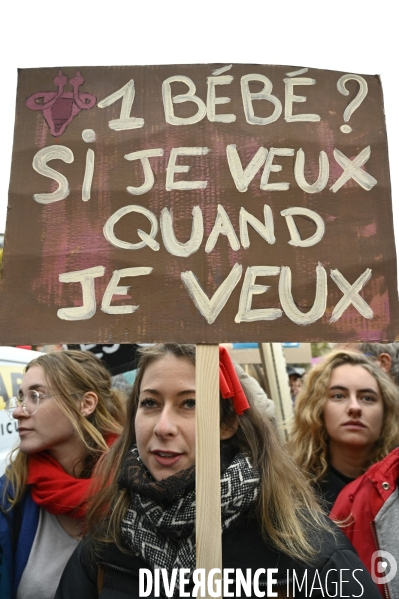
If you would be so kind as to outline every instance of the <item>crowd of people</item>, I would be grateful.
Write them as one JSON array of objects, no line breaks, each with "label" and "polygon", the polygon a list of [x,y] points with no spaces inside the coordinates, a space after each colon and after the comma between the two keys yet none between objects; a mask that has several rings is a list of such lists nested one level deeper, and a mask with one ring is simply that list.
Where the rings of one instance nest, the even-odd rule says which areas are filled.
[{"label": "crowd of people", "polygon": [[[113,387],[110,374],[101,361],[88,351],[67,350],[44,354],[28,364],[17,397],[10,398],[5,406],[10,417],[17,419],[20,441],[0,482],[0,598],[5,599],[127,599],[141,596],[140,571],[176,573],[175,587],[171,589],[163,576],[150,597],[178,597],[184,572],[189,573],[186,588],[190,594],[196,584],[195,417],[195,346],[167,343],[141,348],[136,376],[129,397]],[[399,521],[399,434],[398,343],[386,344],[362,344],[336,348],[302,377],[302,372],[291,373],[300,376],[288,444],[282,441],[276,426],[273,405],[253,378],[232,362],[227,351],[220,347],[220,449],[221,529],[223,569],[233,573],[230,597],[236,597],[234,576],[244,576],[248,571],[262,573],[249,587],[245,596],[270,596],[277,588],[278,596],[315,597],[399,597],[399,584],[394,575],[375,579],[386,563],[375,558],[379,550],[399,559],[399,547],[395,524]],[[299,584],[293,595],[289,594],[290,572],[299,580],[313,580],[312,587]],[[270,569],[276,572],[272,589],[268,587]],[[343,590],[342,571],[348,572]]]}]

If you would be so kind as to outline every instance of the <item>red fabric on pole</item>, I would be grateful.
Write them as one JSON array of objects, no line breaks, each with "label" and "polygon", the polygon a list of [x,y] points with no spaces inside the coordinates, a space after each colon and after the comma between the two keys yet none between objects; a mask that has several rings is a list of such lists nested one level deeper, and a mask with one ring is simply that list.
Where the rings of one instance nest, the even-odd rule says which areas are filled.
[{"label": "red fabric on pole", "polygon": [[227,350],[223,347],[219,347],[219,369],[220,391],[221,394],[224,399],[231,398],[237,415],[242,415],[244,411],[250,408],[249,404],[242,387],[229,354]]}]

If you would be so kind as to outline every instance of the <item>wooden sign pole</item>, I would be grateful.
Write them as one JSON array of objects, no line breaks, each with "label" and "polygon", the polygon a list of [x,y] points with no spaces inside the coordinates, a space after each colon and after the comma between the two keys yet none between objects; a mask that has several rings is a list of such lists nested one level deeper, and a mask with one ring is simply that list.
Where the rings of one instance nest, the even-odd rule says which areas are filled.
[{"label": "wooden sign pole", "polygon": [[288,432],[287,427],[293,413],[293,406],[289,390],[288,381],[288,377],[286,369],[286,363],[281,343],[260,343],[259,349],[264,369],[267,376],[270,390],[270,395],[273,399],[275,404],[277,425],[279,433],[283,441],[288,441]]},{"label": "wooden sign pole", "polygon": [[[207,576],[209,571],[214,568],[222,568],[220,486],[220,448],[219,381],[219,352],[218,345],[196,345],[196,569],[204,568]],[[210,597],[207,592],[205,597]]]}]

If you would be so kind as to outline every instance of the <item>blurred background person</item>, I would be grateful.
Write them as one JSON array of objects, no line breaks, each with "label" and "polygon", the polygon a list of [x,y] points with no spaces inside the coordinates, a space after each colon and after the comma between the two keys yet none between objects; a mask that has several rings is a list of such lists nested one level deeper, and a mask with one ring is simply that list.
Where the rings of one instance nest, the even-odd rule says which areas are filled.
[{"label": "blurred background person", "polygon": [[[397,447],[382,460],[371,466],[366,473],[349,484],[341,491],[332,508],[330,517],[342,524],[342,530],[351,541],[358,553],[360,558],[374,578],[384,599],[389,598],[399,597],[399,578],[392,569],[395,563],[382,554],[380,559],[375,560],[375,552],[380,551],[389,552],[396,562],[399,562],[398,526],[399,518],[399,495],[398,491],[399,469],[399,447]],[[384,567],[382,562],[389,563],[390,568]],[[386,578],[386,583],[381,579]]]},{"label": "blurred background person", "polygon": [[293,404],[295,403],[297,395],[298,395],[302,387],[303,378],[302,380],[303,373],[303,369],[299,369],[292,366],[287,366],[286,368],[288,376],[289,381],[290,393]]},{"label": "blurred background person", "polygon": [[329,510],[343,487],[361,474],[372,464],[386,456],[399,442],[399,390],[375,362],[371,361],[361,353],[338,350],[328,355],[306,374],[302,389],[296,400],[293,423],[289,445],[297,464],[312,477],[320,491],[325,507]]},{"label": "blurred background person", "polygon": [[12,453],[10,464],[0,482],[0,595],[2,599],[53,599],[64,566],[80,539],[88,498],[88,491],[94,466],[121,432],[125,413],[125,400],[119,393],[111,389],[111,376],[100,360],[88,352],[74,351],[60,351],[40,356],[28,364],[17,397],[10,398],[5,405],[10,417],[17,419],[20,443]]},{"label": "blurred background person", "polygon": [[384,371],[391,376],[396,385],[399,386],[399,342],[382,344],[380,343],[359,343],[358,346],[360,351],[372,360],[375,360]]}]

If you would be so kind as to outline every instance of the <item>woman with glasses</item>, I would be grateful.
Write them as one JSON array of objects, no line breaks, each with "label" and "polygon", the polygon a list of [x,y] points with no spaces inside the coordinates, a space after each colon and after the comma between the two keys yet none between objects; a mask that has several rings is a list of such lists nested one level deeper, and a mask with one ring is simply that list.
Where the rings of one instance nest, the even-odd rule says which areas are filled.
[{"label": "woman with glasses", "polygon": [[18,396],[8,400],[6,406],[9,416],[17,420],[20,443],[11,455],[10,463],[0,481],[0,598],[5,599],[53,599],[60,578],[65,565],[80,539],[89,496],[89,487],[94,467],[120,433],[124,420],[124,401],[120,393],[111,389],[111,376],[99,359],[89,352],[73,351],[62,351],[42,355],[27,365]]},{"label": "woman with glasses", "polygon": [[[65,569],[55,599],[117,599],[135,599],[149,594],[139,585],[143,573],[158,576],[159,584],[155,583],[151,597],[201,596],[201,592],[193,586],[201,572],[196,572],[195,521],[196,510],[195,493],[195,413],[196,399],[195,346],[169,343],[143,348],[137,376],[128,403],[126,424],[120,437],[98,468],[95,481],[98,487],[87,520],[90,535],[78,546]],[[222,595],[232,597],[271,596],[278,590],[280,597],[336,597],[340,569],[346,569],[345,583],[341,585],[341,596],[361,596],[376,599],[379,593],[344,535],[324,517],[306,480],[282,446],[267,413],[258,407],[249,386],[241,385],[227,351],[221,347],[219,369],[220,394],[221,528],[223,567],[230,583]],[[273,569],[276,585],[269,581],[265,571]],[[300,590],[293,577],[298,576]]]},{"label": "woman with glasses", "polygon": [[302,469],[310,474],[321,493],[324,505],[329,511],[341,490],[354,479],[363,474],[368,467],[386,456],[399,442],[399,391],[389,377],[376,363],[371,361],[361,353],[344,350],[337,350],[326,356],[324,360],[312,368],[307,374],[301,391],[297,398],[295,406],[294,422],[291,433],[290,445],[296,462]]}]

